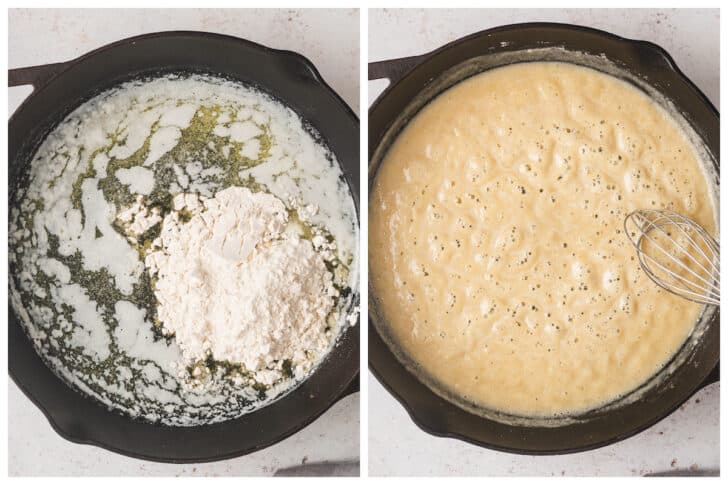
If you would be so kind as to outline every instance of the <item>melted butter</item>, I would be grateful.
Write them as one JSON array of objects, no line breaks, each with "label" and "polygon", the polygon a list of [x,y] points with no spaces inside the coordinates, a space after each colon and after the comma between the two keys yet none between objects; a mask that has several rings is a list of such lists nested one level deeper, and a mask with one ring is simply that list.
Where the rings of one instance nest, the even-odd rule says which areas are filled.
[{"label": "melted butter", "polygon": [[[32,158],[26,183],[15,188],[9,226],[10,299],[39,355],[65,381],[111,408],[133,416],[170,425],[188,426],[224,421],[258,409],[291,390],[308,375],[293,374],[290,361],[282,361],[283,377],[270,385],[254,381],[240,365],[208,359],[186,367],[174,338],[160,334],[153,280],[143,265],[145,253],[162,228],[158,224],[135,236],[117,217],[143,195],[144,205],[164,216],[172,209],[172,196],[184,192],[211,196],[229,186],[241,186],[320,207],[316,217],[303,223],[310,236],[318,232],[337,244],[331,264],[339,295],[336,309],[326,320],[333,347],[356,300],[358,236],[355,205],[334,155],[296,113],[260,91],[229,81],[204,75],[170,76],[127,82],[84,102],[47,135]],[[328,351],[309,356],[317,365]],[[188,387],[189,380],[197,380],[203,385]]]},{"label": "melted butter", "polygon": [[444,390],[480,407],[526,416],[573,414],[603,405],[638,387],[658,371],[681,346],[693,328],[704,307],[662,291],[643,274],[622,225],[626,213],[639,208],[669,208],[693,218],[714,233],[714,211],[708,183],[696,151],[675,121],[646,95],[625,82],[590,69],[565,63],[517,63],[472,77],[436,97],[406,127],[391,146],[377,173],[369,204],[370,281],[389,336],[398,348]]}]

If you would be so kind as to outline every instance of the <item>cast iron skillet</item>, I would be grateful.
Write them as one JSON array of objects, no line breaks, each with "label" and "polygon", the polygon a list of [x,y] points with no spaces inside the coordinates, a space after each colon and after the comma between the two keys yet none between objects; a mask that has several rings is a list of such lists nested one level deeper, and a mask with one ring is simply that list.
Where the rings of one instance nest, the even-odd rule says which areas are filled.
[{"label": "cast iron skillet", "polygon": [[[480,32],[463,38],[425,55],[369,64],[369,79],[389,78],[391,84],[369,110],[369,185],[370,189],[383,156],[396,135],[427,101],[458,81],[483,70],[521,60],[542,60],[533,55],[522,57],[524,50],[556,47],[598,56],[602,54],[621,69],[643,80],[665,96],[676,106],[701,138],[718,165],[719,145],[719,113],[694,84],[681,73],[669,55],[661,48],[651,43],[624,39],[602,31],[569,25],[545,23],[531,23],[506,26]],[[691,350],[687,345],[679,352],[687,357],[673,372],[663,371],[668,379],[651,381],[639,399],[629,402],[628,398],[555,425],[546,426],[538,422],[498,420],[454,404],[432,391],[411,372],[416,366],[398,358],[379,329],[386,327],[378,313],[377,297],[369,287],[369,365],[375,376],[405,407],[416,424],[432,435],[456,438],[493,449],[526,454],[553,454],[574,452],[597,448],[626,438],[652,425],[672,412],[698,390],[719,379],[719,310],[711,317],[702,336]]]},{"label": "cast iron skillet", "polygon": [[[69,62],[9,71],[9,85],[32,84],[35,90],[9,120],[9,203],[13,203],[15,187],[27,168],[27,163],[48,131],[83,101],[104,90],[128,79],[171,71],[204,72],[222,75],[254,85],[282,101],[318,130],[339,161],[359,211],[359,122],[354,113],[324,81],[310,61],[296,53],[271,49],[234,37],[198,32],[163,32],[126,39],[101,48]],[[218,424],[187,428],[156,425],[123,416],[71,389],[46,366],[35,351],[11,306],[9,306],[8,341],[9,373],[18,386],[43,411],[55,430],[69,441],[94,445],[129,456],[157,461],[181,463],[214,461],[242,455],[270,446],[308,425],[341,398],[358,390],[359,346],[359,325],[348,327],[335,347],[313,374],[293,391],[268,406],[234,420]]]}]

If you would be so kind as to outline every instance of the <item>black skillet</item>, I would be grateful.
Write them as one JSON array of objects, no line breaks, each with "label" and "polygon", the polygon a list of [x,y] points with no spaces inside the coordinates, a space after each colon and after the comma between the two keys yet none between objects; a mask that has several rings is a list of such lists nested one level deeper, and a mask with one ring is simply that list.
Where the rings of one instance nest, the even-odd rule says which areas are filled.
[{"label": "black skillet", "polygon": [[[316,128],[338,160],[359,211],[359,123],[355,114],[325,82],[310,61],[297,53],[271,49],[234,37],[198,32],[163,32],[135,37],[108,45],[69,62],[9,71],[9,85],[33,84],[34,90],[9,120],[9,202],[12,207],[16,185],[21,181],[33,154],[49,130],[84,101],[104,90],[130,79],[167,72],[201,72],[221,75],[255,86],[280,100]],[[129,456],[150,460],[177,463],[214,461],[243,455],[272,445],[308,425],[343,397],[358,390],[359,348],[359,324],[346,329],[335,347],[311,376],[291,392],[266,407],[237,419],[218,424],[185,428],[157,425],[120,415],[70,388],[43,363],[27,337],[13,309],[8,307],[8,355],[10,376],[21,389],[44,413],[56,431],[69,441],[94,445]]]},{"label": "black skillet", "polygon": [[[575,452],[596,448],[627,438],[659,421],[677,408],[698,390],[719,380],[719,310],[703,323],[705,330],[695,346],[684,345],[677,355],[685,360],[675,360],[676,368],[670,373],[666,367],[640,390],[639,399],[632,394],[606,406],[571,419],[553,420],[548,423],[536,420],[518,419],[502,414],[481,412],[466,403],[454,404],[456,397],[446,399],[419,380],[416,364],[397,357],[386,334],[386,325],[378,314],[377,296],[370,286],[369,295],[369,365],[375,376],[405,407],[416,424],[432,435],[456,438],[489,448],[523,454],[553,454]],[[447,88],[473,74],[508,63],[544,60],[543,51],[524,54],[524,50],[554,47],[605,57],[619,68],[631,83],[630,75],[646,82],[674,104],[703,141],[718,167],[719,147],[719,115],[715,108],[690,80],[683,75],[667,52],[652,43],[624,39],[602,31],[570,25],[545,23],[531,23],[506,26],[484,31],[465,37],[424,55],[369,64],[369,80],[387,78],[391,83],[369,110],[369,185],[370,189],[384,154],[399,131],[427,102]],[[552,60],[573,60],[573,56],[557,54]]]}]

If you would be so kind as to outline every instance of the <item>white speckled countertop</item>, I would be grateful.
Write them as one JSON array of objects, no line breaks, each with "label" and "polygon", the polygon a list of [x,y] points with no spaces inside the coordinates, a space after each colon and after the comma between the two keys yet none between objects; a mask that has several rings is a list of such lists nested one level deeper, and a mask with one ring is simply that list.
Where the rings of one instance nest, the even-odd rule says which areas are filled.
[{"label": "white speckled countertop", "polygon": [[[69,60],[108,43],[143,33],[165,30],[202,30],[238,36],[272,47],[297,51],[310,59],[335,91],[358,113],[359,95],[359,10],[191,10],[34,10],[9,10],[9,67],[14,68]],[[10,380],[8,398],[8,470],[10,476],[45,475],[67,476],[194,475],[218,476],[271,475],[282,468],[308,463],[359,459],[359,393],[346,397],[308,427],[274,446],[244,457],[213,463],[194,465],[173,465],[153,463],[125,457],[91,446],[73,444],[59,437],[39,411]],[[9,113],[13,113],[31,90],[28,86],[9,89]],[[43,459],[39,460],[38,449],[43,449]]]},{"label": "white speckled countertop", "polygon": [[[434,437],[420,430],[411,420],[404,409],[370,374],[369,379],[369,476],[394,475],[636,475],[669,471],[687,471],[716,472],[719,467],[719,384],[714,384],[701,391],[669,417],[644,432],[617,444],[589,452],[551,457],[521,456],[483,449],[454,439]],[[715,106],[719,106],[719,10],[517,10],[369,10],[369,62],[421,54],[468,34],[500,25],[532,21],[555,21],[590,26],[631,38],[653,41],[667,50],[679,66],[707,96]],[[369,82],[369,102],[373,102],[386,85],[386,81]]]}]

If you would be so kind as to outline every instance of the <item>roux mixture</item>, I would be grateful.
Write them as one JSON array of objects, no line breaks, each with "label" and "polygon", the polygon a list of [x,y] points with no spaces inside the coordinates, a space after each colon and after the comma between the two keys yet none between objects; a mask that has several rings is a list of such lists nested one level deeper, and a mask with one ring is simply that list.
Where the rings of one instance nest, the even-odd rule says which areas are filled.
[{"label": "roux mixture", "polygon": [[[230,80],[202,74],[170,74],[129,81],[101,93],[78,106],[45,137],[30,161],[27,176],[11,187],[8,248],[11,305],[41,358],[66,383],[111,409],[136,418],[172,426],[206,425],[233,419],[260,408],[295,388],[321,363],[348,324],[356,323],[358,227],[354,202],[335,156],[314,130],[290,108],[253,87]],[[308,292],[329,272],[336,287]],[[262,363],[237,353],[234,349],[258,353]],[[302,330],[307,343],[288,345],[301,334],[292,327]],[[245,203],[262,198],[276,203],[251,206]],[[284,238],[301,244],[273,248]],[[273,328],[290,322],[291,328]],[[246,257],[234,254],[237,246]]]},{"label": "roux mixture", "polygon": [[434,99],[408,124],[390,148],[377,173],[370,200],[369,260],[371,286],[392,342],[444,390],[478,406],[530,417],[578,413],[611,401],[642,384],[661,368],[686,340],[704,307],[660,290],[640,269],[634,249],[623,232],[624,215],[638,208],[671,208],[715,231],[713,200],[704,169],[689,139],[663,108],[630,84],[592,69],[564,63],[538,62],[498,68],[463,81]]}]

